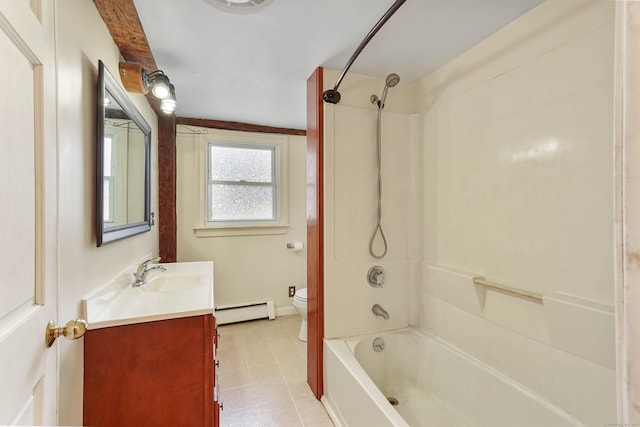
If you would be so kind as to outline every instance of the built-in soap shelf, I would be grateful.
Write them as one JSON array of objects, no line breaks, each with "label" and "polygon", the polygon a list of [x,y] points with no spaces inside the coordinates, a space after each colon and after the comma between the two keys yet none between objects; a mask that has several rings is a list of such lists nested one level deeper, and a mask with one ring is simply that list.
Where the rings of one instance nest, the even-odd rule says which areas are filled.
[{"label": "built-in soap shelf", "polygon": [[566,352],[615,370],[615,319],[613,306],[572,295],[561,293],[546,294],[521,286],[516,286],[504,280],[498,280],[479,274],[423,263],[422,268],[423,291],[465,311]]}]

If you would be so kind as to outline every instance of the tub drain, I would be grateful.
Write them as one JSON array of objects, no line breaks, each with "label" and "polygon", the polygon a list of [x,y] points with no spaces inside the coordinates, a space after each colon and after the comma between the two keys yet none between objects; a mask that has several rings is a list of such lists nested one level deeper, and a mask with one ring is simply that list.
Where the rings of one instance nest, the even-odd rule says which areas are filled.
[{"label": "tub drain", "polygon": [[388,402],[393,406],[397,406],[399,403],[398,399],[397,399],[394,397],[387,397]]}]

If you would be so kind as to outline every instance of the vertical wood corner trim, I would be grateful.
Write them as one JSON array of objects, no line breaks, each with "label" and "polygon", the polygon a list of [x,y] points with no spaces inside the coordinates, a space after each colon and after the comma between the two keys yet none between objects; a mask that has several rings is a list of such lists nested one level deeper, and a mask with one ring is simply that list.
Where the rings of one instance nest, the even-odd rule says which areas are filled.
[{"label": "vertical wood corner trim", "polygon": [[323,237],[324,233],[323,200],[324,193],[323,182],[324,157],[323,150],[324,143],[323,126],[323,68],[317,68],[307,81],[307,242],[307,268],[308,318],[307,363],[307,381],[318,400],[323,394],[323,349],[324,327],[324,260]]},{"label": "vertical wood corner trim", "polygon": [[159,254],[163,262],[177,262],[177,226],[176,203],[176,130],[175,117],[171,115],[158,116],[158,215],[159,237]]}]

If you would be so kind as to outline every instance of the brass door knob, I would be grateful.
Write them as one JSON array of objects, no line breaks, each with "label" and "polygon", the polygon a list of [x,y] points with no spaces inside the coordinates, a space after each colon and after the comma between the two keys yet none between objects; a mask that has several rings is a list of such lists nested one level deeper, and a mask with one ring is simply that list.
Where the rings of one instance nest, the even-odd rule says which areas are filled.
[{"label": "brass door knob", "polygon": [[64,327],[58,327],[53,320],[50,320],[47,326],[46,333],[46,346],[50,348],[58,337],[63,336],[67,339],[72,340],[77,339],[83,336],[87,328],[87,322],[81,318],[69,321]]}]

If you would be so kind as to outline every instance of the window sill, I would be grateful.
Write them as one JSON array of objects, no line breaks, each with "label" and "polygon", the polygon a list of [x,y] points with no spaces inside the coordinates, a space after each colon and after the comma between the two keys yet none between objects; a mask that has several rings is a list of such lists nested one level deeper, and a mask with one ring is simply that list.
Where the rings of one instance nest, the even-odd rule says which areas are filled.
[{"label": "window sill", "polygon": [[197,238],[217,237],[244,236],[273,235],[288,234],[289,224],[279,224],[277,225],[255,225],[257,226],[246,225],[217,227],[203,226],[198,226],[193,228],[195,234]]}]

